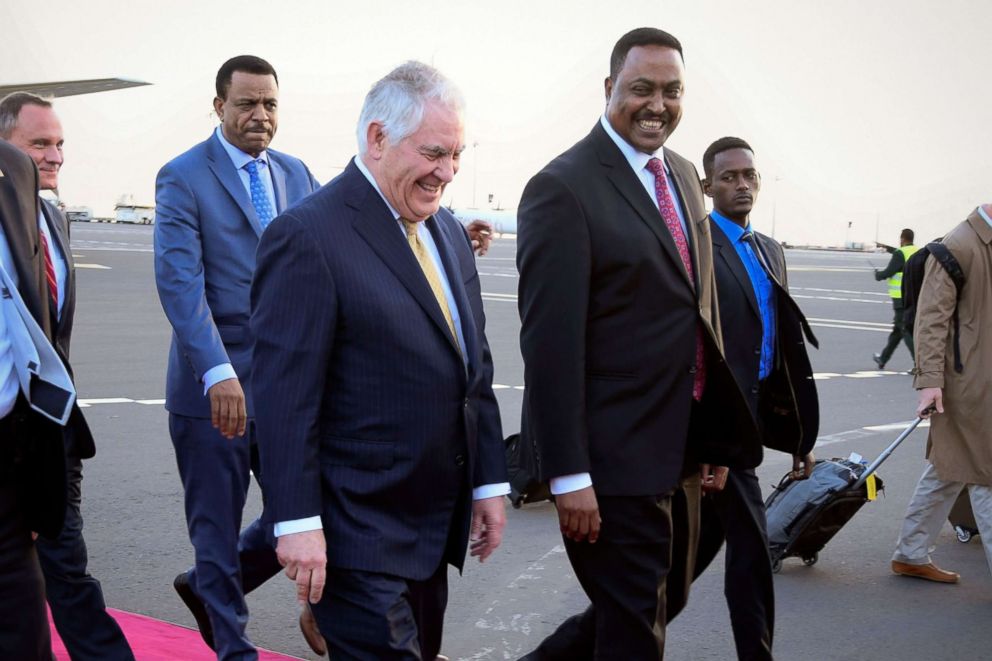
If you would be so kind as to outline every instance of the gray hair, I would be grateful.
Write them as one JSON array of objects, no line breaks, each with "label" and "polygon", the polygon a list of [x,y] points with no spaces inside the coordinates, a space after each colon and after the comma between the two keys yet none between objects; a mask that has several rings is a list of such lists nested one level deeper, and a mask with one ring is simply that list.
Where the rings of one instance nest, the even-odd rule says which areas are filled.
[{"label": "gray hair", "polygon": [[357,128],[357,137],[360,156],[368,151],[367,134],[369,125],[374,122],[381,123],[385,134],[392,144],[396,144],[416,131],[423,119],[425,109],[429,102],[438,102],[448,108],[460,111],[464,109],[464,99],[457,87],[432,66],[416,61],[409,61],[397,67],[373,85],[366,97],[360,115]]},{"label": "gray hair", "polygon": [[25,105],[34,105],[51,109],[52,104],[50,100],[30,92],[18,91],[7,95],[0,102],[0,138],[8,139],[16,128],[18,115]]}]

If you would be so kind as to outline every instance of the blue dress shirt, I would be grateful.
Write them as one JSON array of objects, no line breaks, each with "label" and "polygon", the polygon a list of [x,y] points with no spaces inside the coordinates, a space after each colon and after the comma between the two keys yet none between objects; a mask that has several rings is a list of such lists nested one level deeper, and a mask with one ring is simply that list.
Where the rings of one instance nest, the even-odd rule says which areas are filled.
[{"label": "blue dress shirt", "polygon": [[759,375],[759,380],[765,379],[771,372],[774,360],[776,317],[775,299],[772,282],[759,257],[755,252],[755,245],[750,242],[747,235],[753,235],[750,226],[743,228],[714,210],[710,215],[731,242],[747,271],[758,305],[763,328]]}]

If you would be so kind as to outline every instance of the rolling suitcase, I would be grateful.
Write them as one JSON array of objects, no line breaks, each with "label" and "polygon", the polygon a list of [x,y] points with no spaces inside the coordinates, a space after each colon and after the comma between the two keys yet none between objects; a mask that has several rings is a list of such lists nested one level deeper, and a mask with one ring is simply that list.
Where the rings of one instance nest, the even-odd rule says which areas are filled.
[{"label": "rolling suitcase", "polygon": [[803,480],[794,480],[787,473],[766,501],[767,528],[773,571],[777,573],[781,568],[783,560],[789,557],[800,557],[808,567],[818,562],[818,553],[861,508],[868,500],[872,500],[884,485],[875,473],[877,469],[922,421],[917,417],[869,466],[842,459],[833,459],[817,462],[810,477]]}]

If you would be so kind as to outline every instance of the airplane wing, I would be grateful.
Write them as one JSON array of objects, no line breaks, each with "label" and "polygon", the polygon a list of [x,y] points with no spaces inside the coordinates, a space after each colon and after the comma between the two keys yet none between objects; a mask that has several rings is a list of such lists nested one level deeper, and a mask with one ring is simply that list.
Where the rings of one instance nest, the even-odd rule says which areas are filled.
[{"label": "airplane wing", "polygon": [[76,80],[42,83],[32,83],[0,85],[0,98],[16,91],[26,91],[47,97],[61,97],[113,90],[148,85],[152,84],[147,82],[138,80],[118,77],[86,80]]}]

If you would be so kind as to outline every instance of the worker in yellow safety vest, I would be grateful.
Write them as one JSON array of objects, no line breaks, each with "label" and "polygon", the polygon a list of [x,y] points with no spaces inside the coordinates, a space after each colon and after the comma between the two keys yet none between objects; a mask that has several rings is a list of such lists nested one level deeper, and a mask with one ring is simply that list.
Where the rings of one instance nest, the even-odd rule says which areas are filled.
[{"label": "worker in yellow safety vest", "polygon": [[910,256],[919,249],[913,245],[914,237],[913,229],[902,229],[900,236],[900,247],[894,247],[879,243],[878,245],[886,249],[892,256],[889,263],[884,270],[875,269],[874,274],[876,281],[888,279],[888,293],[892,300],[894,313],[893,327],[886,345],[882,351],[874,354],[873,359],[879,369],[884,369],[900,341],[904,340],[912,358],[915,358],[912,334],[903,326],[904,304],[902,298],[902,283],[904,267]]}]

